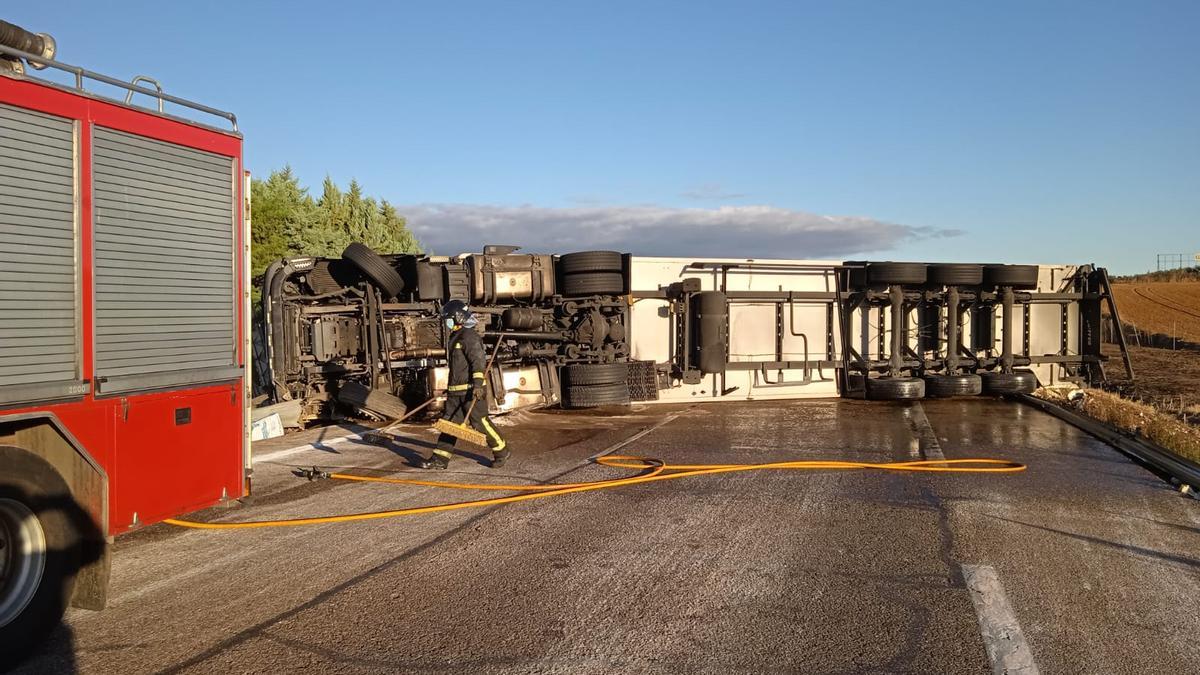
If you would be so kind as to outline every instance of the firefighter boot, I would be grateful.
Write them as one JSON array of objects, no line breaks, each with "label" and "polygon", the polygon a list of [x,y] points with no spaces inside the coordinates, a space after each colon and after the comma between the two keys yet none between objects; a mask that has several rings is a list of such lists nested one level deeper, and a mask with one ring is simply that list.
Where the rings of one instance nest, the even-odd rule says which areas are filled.
[{"label": "firefighter boot", "polygon": [[419,468],[429,470],[447,470],[449,463],[449,457],[435,450],[428,459],[421,460],[419,464]]},{"label": "firefighter boot", "polygon": [[491,463],[491,468],[502,468],[510,456],[511,452],[507,447],[493,452],[493,459]]}]

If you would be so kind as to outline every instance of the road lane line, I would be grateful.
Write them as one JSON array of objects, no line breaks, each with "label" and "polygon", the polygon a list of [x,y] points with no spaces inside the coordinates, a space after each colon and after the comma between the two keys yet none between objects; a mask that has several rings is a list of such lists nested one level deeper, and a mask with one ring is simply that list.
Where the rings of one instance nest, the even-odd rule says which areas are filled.
[{"label": "road lane line", "polygon": [[350,434],[345,436],[328,439],[319,440],[314,442],[253,457],[254,463],[275,461],[290,456],[311,450],[321,449],[321,446],[325,446],[337,444],[352,440],[359,440],[363,438],[362,434]]},{"label": "road lane line", "polygon": [[931,426],[921,403],[916,400],[907,410],[906,418],[918,442],[918,447],[925,460],[946,460],[936,435]]},{"label": "road lane line", "polygon": [[679,417],[681,413],[674,413],[655,424],[643,430],[624,440],[614,444],[603,450],[589,457],[583,464],[588,464],[599,458],[613,453],[644,437],[645,436]]},{"label": "road lane line", "polygon": [[961,565],[963,578],[970,593],[987,653],[995,675],[1038,675],[1039,671],[1030,649],[994,568],[986,565]]}]

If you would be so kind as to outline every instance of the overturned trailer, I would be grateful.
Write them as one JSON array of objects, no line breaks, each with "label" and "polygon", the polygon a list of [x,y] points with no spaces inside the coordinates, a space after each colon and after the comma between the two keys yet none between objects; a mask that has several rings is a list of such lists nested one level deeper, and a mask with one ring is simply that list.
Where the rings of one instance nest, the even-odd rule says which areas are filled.
[{"label": "overturned trailer", "polygon": [[440,394],[445,384],[445,333],[437,315],[442,302],[465,299],[481,319],[478,329],[497,356],[487,376],[493,413],[534,406],[593,407],[643,401],[734,400],[839,396],[886,400],[1028,392],[1040,385],[1070,381],[1097,385],[1106,379],[1100,345],[1102,305],[1117,316],[1105,271],[1090,265],[1007,265],[646,257],[603,251],[529,255],[512,247],[488,246],[481,253],[447,257],[379,255],[355,243],[341,259],[290,258],[271,265],[263,281],[264,311],[259,338],[261,398],[292,403],[299,423],[347,414],[391,419]]}]

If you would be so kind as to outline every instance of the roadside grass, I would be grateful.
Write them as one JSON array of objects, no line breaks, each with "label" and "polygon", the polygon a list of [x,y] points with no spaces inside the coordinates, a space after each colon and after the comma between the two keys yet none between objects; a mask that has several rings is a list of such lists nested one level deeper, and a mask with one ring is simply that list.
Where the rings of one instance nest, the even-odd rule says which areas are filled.
[{"label": "roadside grass", "polygon": [[1041,398],[1072,407],[1097,420],[1132,434],[1141,436],[1191,461],[1200,462],[1200,429],[1181,421],[1173,415],[1159,411],[1151,406],[1126,399],[1112,393],[1094,389],[1083,390],[1083,397],[1069,401],[1067,391],[1051,388],[1042,388],[1035,394]]}]

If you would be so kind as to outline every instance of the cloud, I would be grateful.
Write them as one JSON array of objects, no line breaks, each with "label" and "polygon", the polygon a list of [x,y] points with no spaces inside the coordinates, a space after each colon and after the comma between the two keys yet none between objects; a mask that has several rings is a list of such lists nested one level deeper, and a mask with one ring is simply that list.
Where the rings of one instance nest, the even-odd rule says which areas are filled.
[{"label": "cloud", "polygon": [[688,199],[700,201],[710,201],[733,200],[746,197],[747,195],[743,193],[737,193],[725,191],[720,184],[714,183],[705,183],[692,188],[680,193],[680,196]]},{"label": "cloud", "polygon": [[610,249],[642,255],[752,258],[836,258],[859,253],[883,251],[918,240],[957,236],[961,231],[895,224],[864,217],[828,216],[768,206],[725,206],[711,209],[646,206],[583,206],[559,208],[457,204],[423,204],[398,207],[421,242],[435,253],[446,255],[480,251],[484,244],[519,244],[526,252],[564,252],[595,249]]}]

